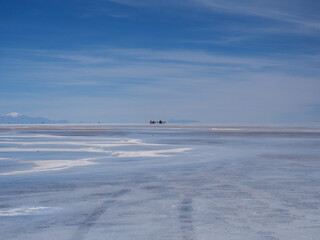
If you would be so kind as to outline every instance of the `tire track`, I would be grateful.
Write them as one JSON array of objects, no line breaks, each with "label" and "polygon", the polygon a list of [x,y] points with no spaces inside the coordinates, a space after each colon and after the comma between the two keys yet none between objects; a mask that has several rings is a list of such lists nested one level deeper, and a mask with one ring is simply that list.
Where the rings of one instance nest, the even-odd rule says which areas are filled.
[{"label": "tire track", "polygon": [[121,190],[116,192],[110,193],[106,193],[105,196],[112,199],[105,200],[105,201],[99,206],[91,212],[87,218],[81,223],[80,224],[77,230],[72,237],[71,240],[85,240],[87,235],[91,228],[95,225],[97,221],[106,211],[112,207],[116,201],[116,200],[112,198],[117,198],[122,196],[131,191],[127,189],[123,189]]},{"label": "tire track", "polygon": [[193,211],[192,204],[192,198],[184,198],[181,203],[179,207],[179,215],[180,227],[182,234],[182,239],[187,240],[195,240],[194,229],[193,224],[192,209]]}]

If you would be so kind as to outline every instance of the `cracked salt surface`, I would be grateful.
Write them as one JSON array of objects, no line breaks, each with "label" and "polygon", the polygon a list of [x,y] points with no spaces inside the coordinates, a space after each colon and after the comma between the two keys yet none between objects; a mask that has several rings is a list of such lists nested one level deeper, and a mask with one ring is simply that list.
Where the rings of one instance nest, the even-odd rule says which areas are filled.
[{"label": "cracked salt surface", "polygon": [[[7,136],[1,142],[0,149],[10,150],[0,152],[0,225],[1,239],[68,239],[72,240],[129,239],[177,239],[204,240],[208,239],[232,240],[301,239],[316,240],[320,234],[320,216],[319,212],[320,200],[320,132],[315,127],[296,130],[290,127],[290,132],[284,127],[260,127],[255,134],[255,128],[242,126],[238,127],[196,126],[182,127],[122,126],[108,127],[112,132],[112,136],[100,126],[95,126],[92,133],[83,126],[80,132],[67,125],[56,127],[50,132],[57,136],[49,143],[50,135],[43,135],[49,131],[26,125],[17,132],[12,128],[5,130],[0,136]],[[70,128],[76,136],[63,136],[63,131]],[[19,151],[13,151],[9,145],[19,145]],[[241,134],[230,129],[241,128]],[[35,131],[34,138],[30,131]],[[212,131],[213,127],[220,131]]]}]

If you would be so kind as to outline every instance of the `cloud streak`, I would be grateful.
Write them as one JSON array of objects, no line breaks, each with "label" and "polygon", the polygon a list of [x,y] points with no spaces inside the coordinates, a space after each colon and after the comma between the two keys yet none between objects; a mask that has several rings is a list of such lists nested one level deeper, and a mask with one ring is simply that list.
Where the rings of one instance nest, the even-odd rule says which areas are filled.
[{"label": "cloud streak", "polygon": [[[12,84],[19,84],[26,81],[38,82],[39,86],[93,86],[108,86],[113,89],[142,89],[151,86],[164,87],[170,92],[178,94],[177,89],[192,87],[199,84],[226,84],[231,81],[246,81],[250,76],[258,73],[266,75],[291,76],[295,78],[296,73],[306,72],[312,76],[319,74],[319,58],[315,55],[303,55],[293,58],[289,55],[241,56],[223,55],[201,51],[179,50],[163,50],[163,51],[144,49],[103,48],[94,52],[79,52],[65,51],[58,54],[50,51],[39,51],[31,52],[27,51],[18,59],[18,63],[12,72],[6,72],[7,78],[11,79]],[[30,60],[39,54],[46,59],[45,63],[41,60]],[[6,64],[14,65],[17,60],[13,59]],[[108,56],[108,61],[100,61],[105,57],[100,55]],[[89,59],[89,63],[85,64],[84,59]],[[81,56],[75,59],[74,55]]]},{"label": "cloud streak", "polygon": [[[255,2],[246,0],[242,1],[237,1],[233,0],[229,1],[215,0],[193,0],[194,4],[199,5],[205,7],[209,7],[213,11],[219,11],[228,12],[234,14],[238,14],[250,16],[255,16],[270,19],[298,24],[315,29],[320,30],[320,21],[319,16],[307,17],[298,10],[301,8],[301,4],[306,5],[306,1],[280,1],[282,2],[272,0]],[[310,5],[315,1],[307,1]]]},{"label": "cloud streak", "polygon": [[[138,122],[150,115],[169,119],[175,117],[176,109],[180,109],[179,118],[194,119],[190,114],[202,117],[195,120],[211,119],[222,122],[232,118],[227,112],[231,112],[238,115],[239,122],[246,122],[250,119],[274,121],[270,116],[280,116],[283,111],[297,112],[302,111],[303,106],[320,103],[317,91],[320,87],[318,77],[320,73],[319,67],[320,57],[315,54],[302,54],[298,56],[289,54],[238,55],[224,54],[201,50],[157,50],[153,49],[100,47],[95,49],[76,51],[24,50],[16,49],[6,50],[14,53],[12,59],[7,59],[6,64],[12,66],[12,72],[6,70],[4,74],[12,86],[20,86],[22,82],[30,82],[47,93],[46,97],[50,97],[50,92],[55,90],[65,92],[75,89],[79,92],[79,98],[75,95],[69,97],[61,96],[61,101],[57,99],[51,100],[50,107],[44,102],[46,110],[42,110],[42,114],[52,117],[50,111],[57,109],[67,109],[68,102],[75,118],[84,118],[75,113],[77,104],[87,108],[86,118],[95,115],[103,119],[105,109],[112,111],[113,115],[118,116],[122,115],[123,109],[130,115],[133,122]],[[34,99],[29,105],[43,105]],[[68,117],[68,111],[64,110],[61,117]],[[262,109],[266,112],[258,115],[254,114]],[[6,84],[2,86],[2,91],[6,91]],[[11,103],[15,105],[14,98]],[[89,64],[84,64],[87,59]],[[6,107],[11,106],[7,102]]]},{"label": "cloud streak", "polygon": [[[182,4],[177,1],[157,1],[157,2],[145,0],[136,1],[120,0],[111,0],[112,2],[137,7],[152,7],[174,5],[174,6],[195,7],[203,8],[215,12],[223,12],[233,14],[237,14],[258,17],[293,23],[320,30],[320,20],[319,15],[317,15],[316,9],[320,7],[318,2],[309,0],[305,1],[299,0],[292,1],[284,0],[286,1],[266,0],[257,1],[243,0],[231,0],[227,1],[221,0],[187,0]],[[305,11],[309,11],[306,15]]]}]

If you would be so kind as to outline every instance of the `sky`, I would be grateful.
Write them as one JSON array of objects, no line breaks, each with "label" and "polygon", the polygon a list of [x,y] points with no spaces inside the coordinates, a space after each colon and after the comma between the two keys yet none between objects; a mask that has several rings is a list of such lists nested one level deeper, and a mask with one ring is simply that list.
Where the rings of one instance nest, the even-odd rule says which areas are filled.
[{"label": "sky", "polygon": [[201,123],[232,124],[273,124],[320,123],[320,1],[312,0],[156,0],[1,0],[0,5],[0,115],[15,111],[30,116],[41,116],[56,120],[64,119],[74,123],[84,122],[89,123],[144,123],[152,119],[157,120],[180,119],[195,120]]}]

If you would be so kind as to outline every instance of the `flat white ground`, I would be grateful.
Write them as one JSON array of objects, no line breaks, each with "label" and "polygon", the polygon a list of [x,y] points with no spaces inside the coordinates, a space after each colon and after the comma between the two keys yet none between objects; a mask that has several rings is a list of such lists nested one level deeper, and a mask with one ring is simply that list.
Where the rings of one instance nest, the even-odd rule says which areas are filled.
[{"label": "flat white ground", "polygon": [[238,240],[271,240],[282,239],[299,240],[303,239],[316,240],[320,237],[320,128],[316,126],[200,126],[82,125],[8,125],[0,127],[0,239],[48,240],[52,239],[89,240],[112,239],[141,239]]}]

